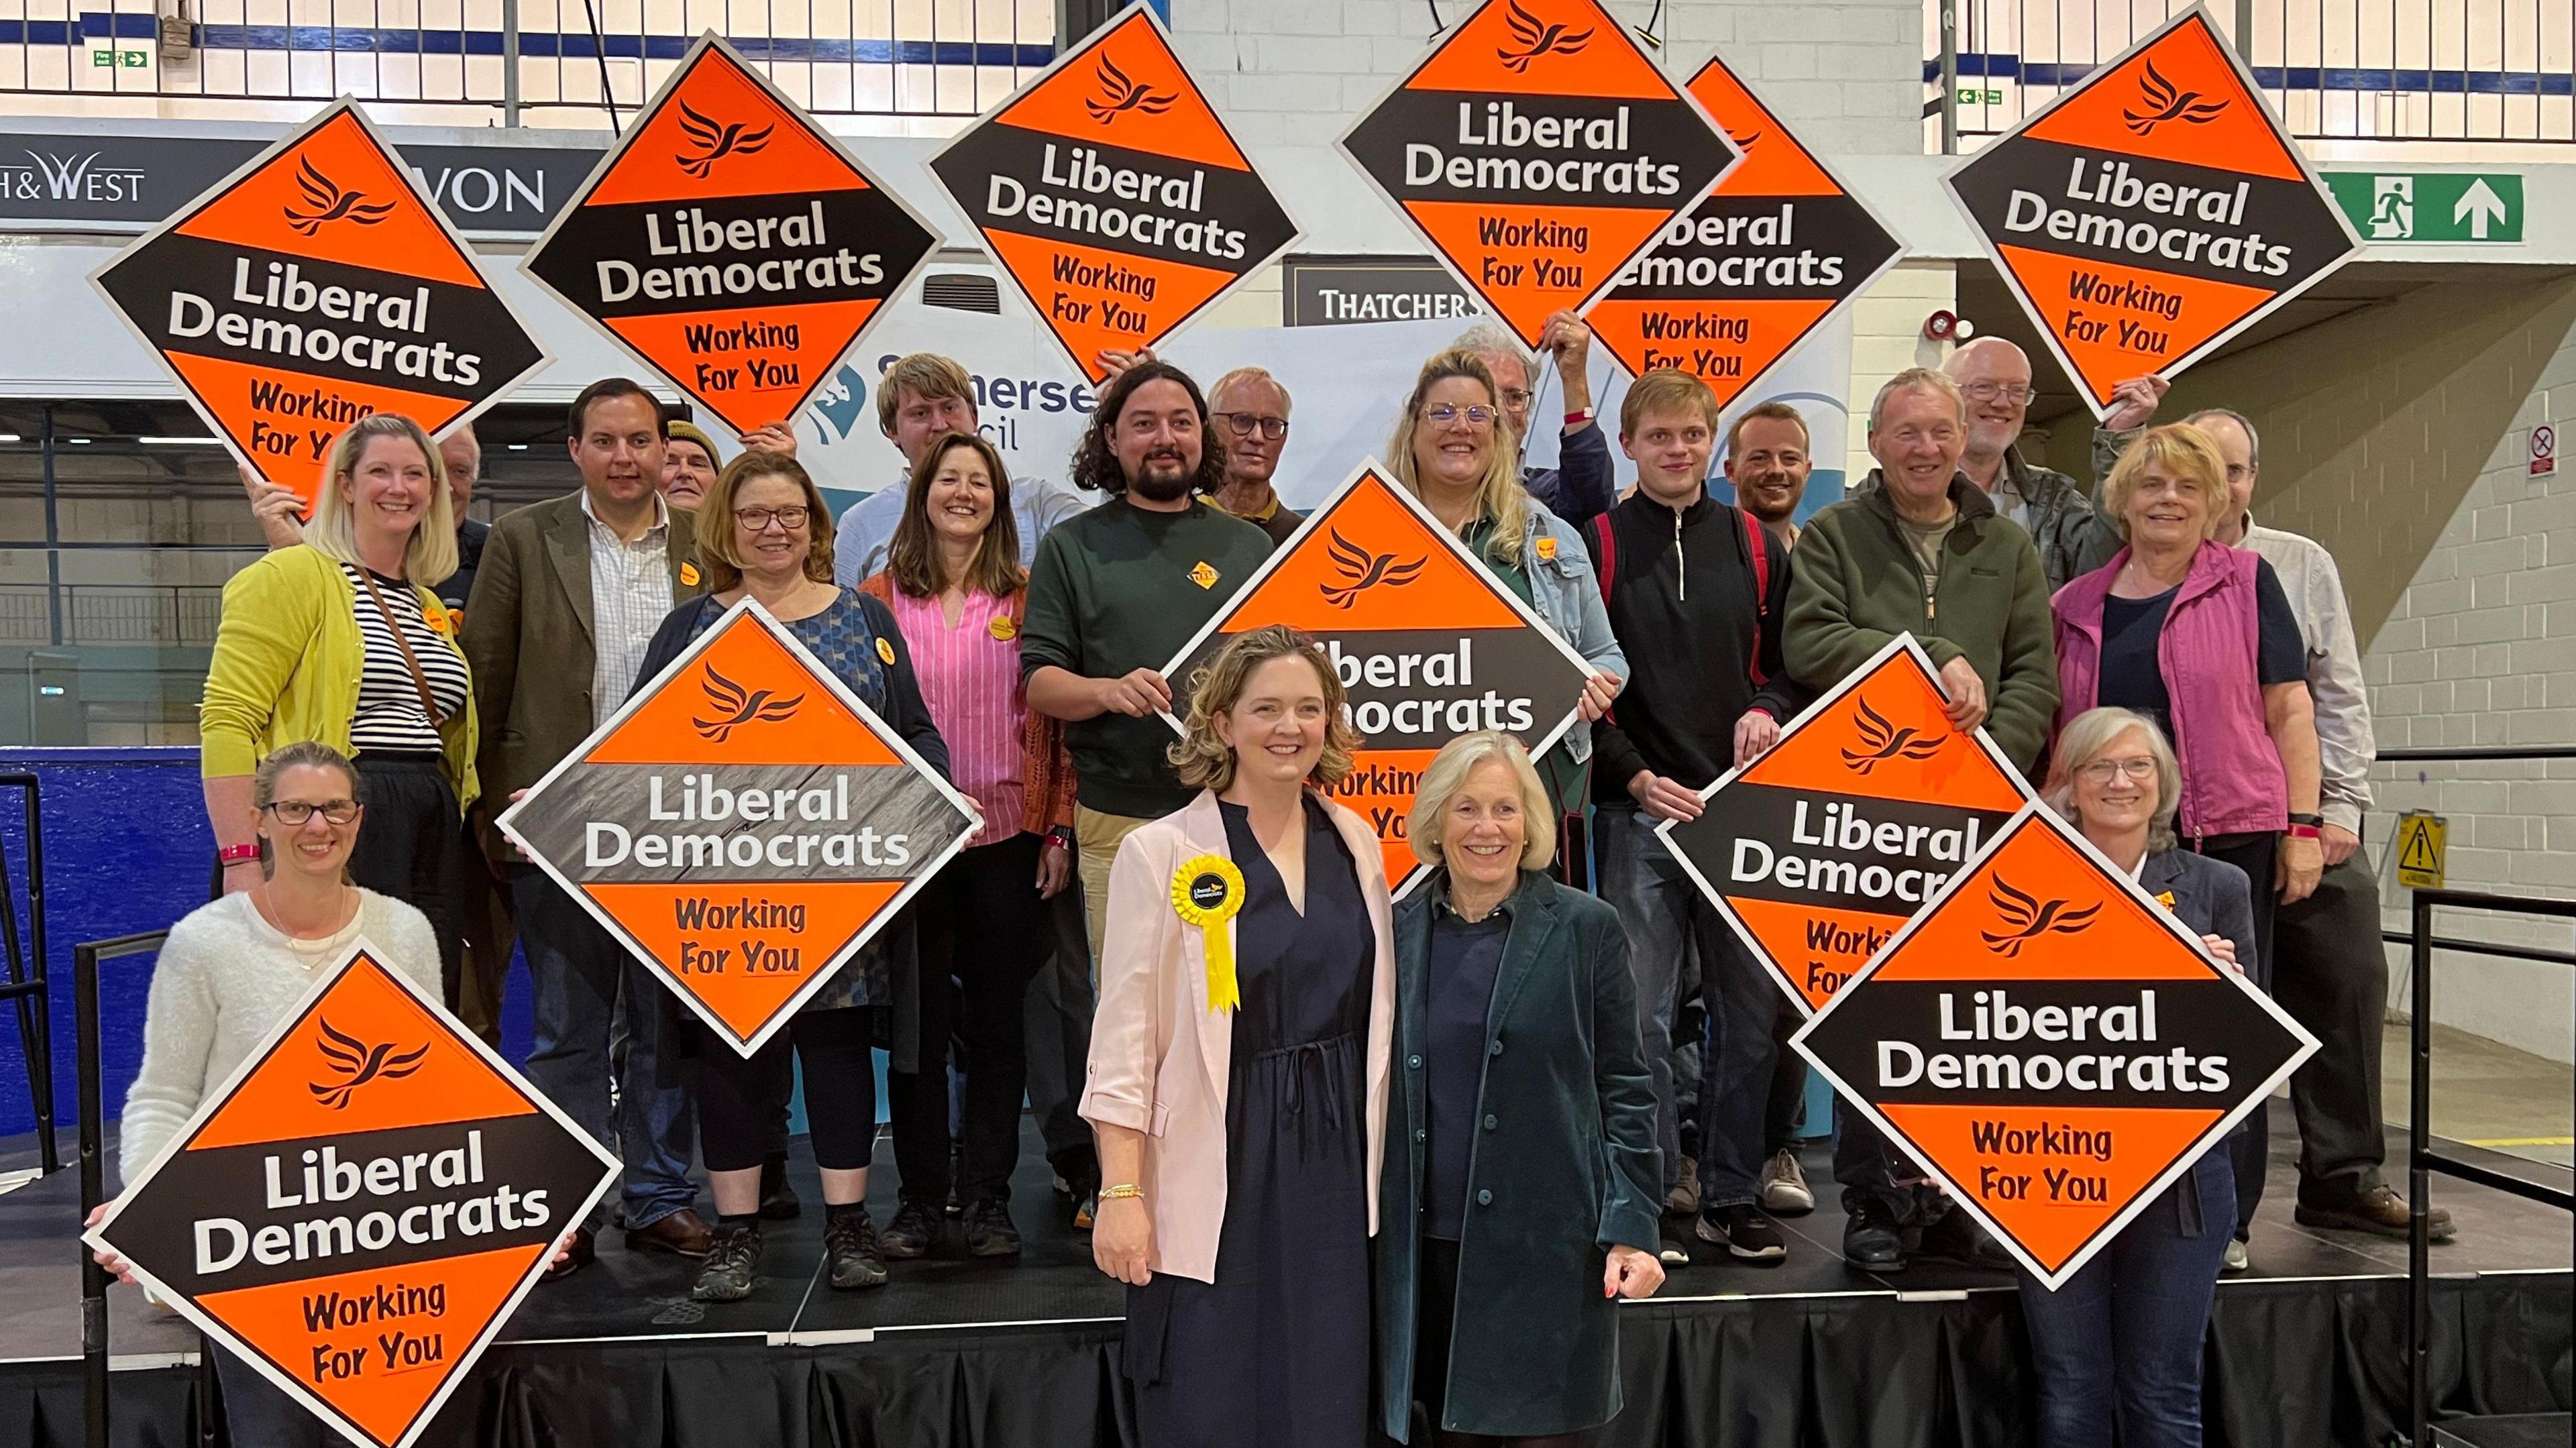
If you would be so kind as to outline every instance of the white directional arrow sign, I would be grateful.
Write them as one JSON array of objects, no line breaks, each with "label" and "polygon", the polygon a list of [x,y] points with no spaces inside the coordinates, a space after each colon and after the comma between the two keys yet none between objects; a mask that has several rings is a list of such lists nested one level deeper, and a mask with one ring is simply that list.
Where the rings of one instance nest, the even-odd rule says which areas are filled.
[{"label": "white directional arrow sign", "polygon": [[2482,178],[2475,181],[2461,196],[2455,205],[2452,220],[2456,223],[2465,220],[2469,223],[2472,239],[2482,241],[2488,239],[2490,223],[2502,222],[2508,213],[2507,203]]}]

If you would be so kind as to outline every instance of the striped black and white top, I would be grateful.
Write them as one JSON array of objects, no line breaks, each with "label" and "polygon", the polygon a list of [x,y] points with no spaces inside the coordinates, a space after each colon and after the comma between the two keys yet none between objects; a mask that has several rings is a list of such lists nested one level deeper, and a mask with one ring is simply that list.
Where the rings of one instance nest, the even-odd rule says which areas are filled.
[{"label": "striped black and white top", "polygon": [[355,564],[339,564],[353,591],[355,617],[364,647],[364,661],[351,737],[353,753],[392,751],[439,751],[444,744],[422,701],[392,629],[400,628],[444,718],[453,718],[464,710],[470,686],[466,664],[444,634],[432,628],[423,615],[418,594],[410,585],[378,576],[376,585],[392,615],[390,624],[365,585]]}]

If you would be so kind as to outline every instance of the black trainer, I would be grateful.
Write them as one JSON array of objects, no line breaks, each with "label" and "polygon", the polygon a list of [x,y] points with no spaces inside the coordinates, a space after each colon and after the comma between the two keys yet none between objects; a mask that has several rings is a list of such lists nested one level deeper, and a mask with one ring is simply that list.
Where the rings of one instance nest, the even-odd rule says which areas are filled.
[{"label": "black trainer", "polygon": [[710,1250],[690,1291],[692,1299],[709,1302],[731,1302],[746,1299],[758,1279],[758,1269],[764,1243],[761,1229],[756,1225],[742,1226],[719,1225],[714,1231]]},{"label": "black trainer", "polygon": [[964,1236],[967,1253],[970,1257],[985,1258],[1017,1256],[1022,1248],[1022,1241],[1005,1203],[992,1198],[980,1198],[967,1204],[964,1210]]},{"label": "black trainer", "polygon": [[1787,1255],[1785,1239],[1776,1225],[1751,1203],[1738,1204],[1711,1209],[1700,1217],[1696,1231],[1700,1240],[1724,1245],[1734,1259],[1751,1262],[1779,1262]]},{"label": "black trainer", "polygon": [[825,1236],[827,1274],[830,1286],[844,1291],[884,1286],[888,1276],[876,1229],[863,1203],[846,1207],[828,1206]]},{"label": "black trainer", "polygon": [[939,1211],[909,1197],[903,1197],[895,1216],[879,1236],[879,1247],[884,1260],[914,1259],[926,1256],[939,1244],[944,1234],[944,1225]]},{"label": "black trainer", "polygon": [[1872,1272],[1901,1272],[1907,1265],[1902,1232],[1892,1208],[1874,1198],[1864,1196],[1850,1210],[1843,1233],[1842,1255],[1849,1267]]},{"label": "black trainer", "polygon": [[762,1163],[758,1214],[763,1220],[774,1221],[794,1220],[801,1214],[801,1200],[786,1176],[787,1156],[784,1151],[767,1154]]}]

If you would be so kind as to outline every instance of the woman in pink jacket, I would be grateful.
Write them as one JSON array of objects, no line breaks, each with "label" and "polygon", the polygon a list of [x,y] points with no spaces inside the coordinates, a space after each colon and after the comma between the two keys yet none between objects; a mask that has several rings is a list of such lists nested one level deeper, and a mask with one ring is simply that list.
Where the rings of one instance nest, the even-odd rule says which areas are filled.
[{"label": "woman in pink jacket", "polygon": [[1209,1444],[1346,1448],[1366,1435],[1370,1323],[1368,1268],[1388,1093],[1394,986],[1390,904],[1378,839],[1359,817],[1324,797],[1350,768],[1357,738],[1344,717],[1344,689],[1319,646],[1296,630],[1271,626],[1238,636],[1192,681],[1185,738],[1170,753],[1182,780],[1203,790],[1187,808],[1139,829],[1121,845],[1112,872],[1083,1116],[1094,1124],[1103,1177],[1093,1248],[1100,1268],[1130,1286],[1122,1357],[1146,1448]]}]

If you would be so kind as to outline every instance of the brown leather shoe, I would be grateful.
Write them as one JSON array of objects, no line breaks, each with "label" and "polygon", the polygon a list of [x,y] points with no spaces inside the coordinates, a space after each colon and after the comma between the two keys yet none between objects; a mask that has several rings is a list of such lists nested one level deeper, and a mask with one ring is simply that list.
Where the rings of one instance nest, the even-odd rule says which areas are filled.
[{"label": "brown leather shoe", "polygon": [[[2409,1206],[2389,1185],[2381,1184],[2365,1191],[2356,1192],[2331,1204],[2313,1203],[2302,1198],[2295,1207],[2294,1221],[2306,1226],[2359,1231],[2402,1240],[2410,1237]],[[2450,1213],[2444,1207],[2428,1207],[2429,1239],[2434,1242],[2450,1242],[2457,1232]]]},{"label": "brown leather shoe", "polygon": [[694,1260],[706,1259],[712,1249],[712,1230],[693,1210],[684,1208],[658,1219],[644,1227],[627,1229],[625,1239],[627,1250],[641,1252],[663,1252]]},{"label": "brown leather shoe", "polygon": [[561,1258],[548,1266],[540,1279],[545,1282],[556,1282],[568,1277],[595,1260],[594,1233],[587,1227],[577,1229]]}]

